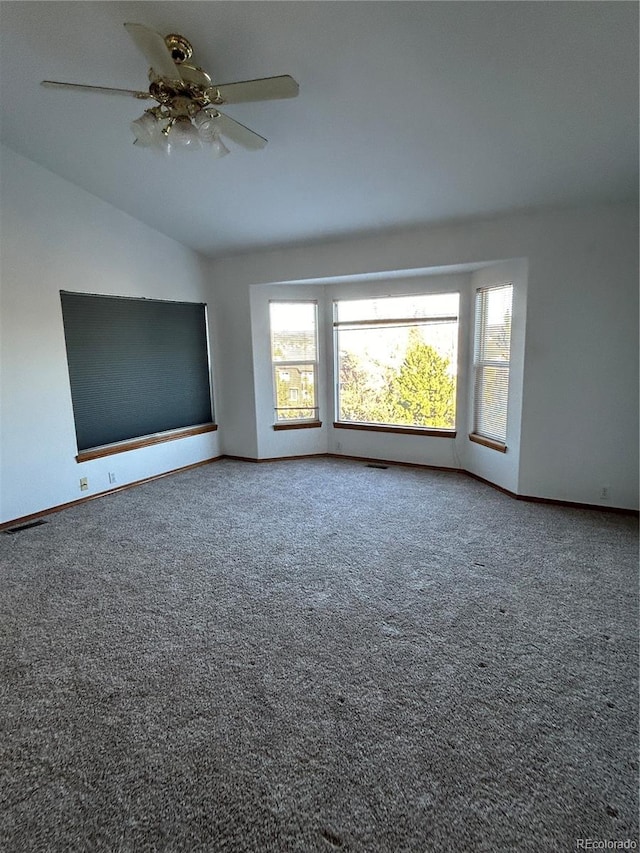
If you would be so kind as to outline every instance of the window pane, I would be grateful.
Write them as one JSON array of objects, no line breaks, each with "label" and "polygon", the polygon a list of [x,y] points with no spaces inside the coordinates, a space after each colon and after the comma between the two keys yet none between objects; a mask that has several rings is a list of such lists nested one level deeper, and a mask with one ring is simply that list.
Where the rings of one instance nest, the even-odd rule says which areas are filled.
[{"label": "window pane", "polygon": [[294,420],[317,420],[318,414],[316,391],[317,383],[317,306],[315,302],[270,302],[271,350],[276,422]]},{"label": "window pane", "polygon": [[504,442],[506,441],[512,306],[512,284],[478,290],[476,297],[475,354],[475,368],[476,372],[474,406],[474,430],[477,434]]},{"label": "window pane", "polygon": [[383,326],[375,328],[337,329],[337,340],[339,380],[338,393],[338,419],[344,421],[450,429],[454,428],[455,422],[457,322],[395,327]]},{"label": "window pane", "polygon": [[459,293],[438,294],[418,295],[398,297],[383,297],[375,299],[346,300],[336,303],[336,311],[335,318],[338,323],[346,323],[356,321],[420,318],[458,317]]},{"label": "window pane", "polygon": [[277,418],[278,422],[296,420],[316,420],[318,416],[317,408],[310,408],[304,409],[291,407],[291,408],[278,409],[277,414]]},{"label": "window pane", "polygon": [[479,291],[478,296],[481,301],[480,315],[481,321],[477,327],[481,334],[477,351],[477,360],[482,361],[509,361],[511,328],[512,294],[512,286],[505,286]]},{"label": "window pane", "polygon": [[509,368],[481,367],[478,370],[478,383],[476,389],[476,394],[478,398],[476,432],[481,435],[501,441],[506,441],[506,435],[509,373]]},{"label": "window pane", "polygon": [[276,363],[273,368],[276,403],[276,420],[307,419],[313,419],[317,417],[316,401],[316,364],[287,365],[285,370],[281,363]]},{"label": "window pane", "polygon": [[316,361],[316,303],[284,303],[272,302],[270,306],[272,354],[272,361]]}]

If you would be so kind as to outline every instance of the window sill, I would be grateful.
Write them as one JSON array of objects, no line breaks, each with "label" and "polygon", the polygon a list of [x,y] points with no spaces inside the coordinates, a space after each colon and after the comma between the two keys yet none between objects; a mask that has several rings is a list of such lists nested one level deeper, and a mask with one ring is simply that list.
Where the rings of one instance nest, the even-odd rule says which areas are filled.
[{"label": "window sill", "polygon": [[297,429],[321,428],[323,422],[319,421],[305,421],[286,423],[278,423],[273,425],[273,430],[278,431]]},{"label": "window sill", "polygon": [[184,429],[174,430],[116,443],[79,451],[75,458],[78,463],[121,453],[136,449],[204,433],[216,431],[218,428],[217,424],[209,423]]},{"label": "window sill", "polygon": [[507,447],[505,443],[473,433],[468,436],[470,441],[505,454],[507,451]]},{"label": "window sill", "polygon": [[333,428],[403,434],[418,435],[432,437],[455,438],[457,434],[456,430],[424,428],[418,427],[408,427],[385,425],[349,422],[333,422]]}]

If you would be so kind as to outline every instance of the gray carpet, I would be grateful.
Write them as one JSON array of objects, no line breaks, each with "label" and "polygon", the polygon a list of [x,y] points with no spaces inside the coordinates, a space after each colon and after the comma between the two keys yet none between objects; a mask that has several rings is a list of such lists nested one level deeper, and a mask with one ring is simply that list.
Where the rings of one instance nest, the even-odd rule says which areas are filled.
[{"label": "gray carpet", "polygon": [[518,502],[462,475],[394,467],[382,471],[354,461],[318,459],[258,465],[224,460],[50,515],[46,524],[0,538],[2,678],[0,700],[0,848],[13,853],[32,851],[325,851],[416,851],[575,851],[577,839],[637,840],[638,526],[632,517]]}]

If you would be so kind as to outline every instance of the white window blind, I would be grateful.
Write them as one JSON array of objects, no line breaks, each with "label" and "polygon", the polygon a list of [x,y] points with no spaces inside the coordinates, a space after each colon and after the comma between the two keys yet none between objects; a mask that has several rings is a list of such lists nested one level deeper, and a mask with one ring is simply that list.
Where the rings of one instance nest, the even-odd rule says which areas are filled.
[{"label": "white window blind", "polygon": [[509,383],[512,306],[512,283],[480,289],[476,291],[476,306],[474,356],[475,379],[474,400],[474,434],[503,443],[506,443]]}]

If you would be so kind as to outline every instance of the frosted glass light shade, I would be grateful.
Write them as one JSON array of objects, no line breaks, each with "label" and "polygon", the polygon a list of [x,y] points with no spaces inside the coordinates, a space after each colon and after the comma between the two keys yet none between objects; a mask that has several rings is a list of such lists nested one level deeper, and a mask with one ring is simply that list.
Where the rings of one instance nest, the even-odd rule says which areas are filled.
[{"label": "frosted glass light shade", "polygon": [[198,130],[200,137],[203,142],[210,143],[216,135],[216,117],[215,117],[205,110],[200,110],[194,117],[194,123]]},{"label": "frosted glass light shade", "polygon": [[170,143],[174,146],[195,148],[199,147],[200,141],[197,128],[192,123],[190,119],[186,117],[178,117],[172,124],[168,134]]},{"label": "frosted glass light shade", "polygon": [[150,147],[156,145],[161,132],[161,125],[154,115],[146,111],[142,116],[132,122],[130,126],[135,138],[134,143],[143,147]]},{"label": "frosted glass light shade", "polygon": [[168,137],[164,132],[160,132],[152,147],[153,152],[167,157],[172,151],[172,146]]},{"label": "frosted glass light shade", "polygon": [[217,133],[210,143],[211,152],[214,158],[219,158],[224,156],[230,153],[229,149],[226,146]]}]

